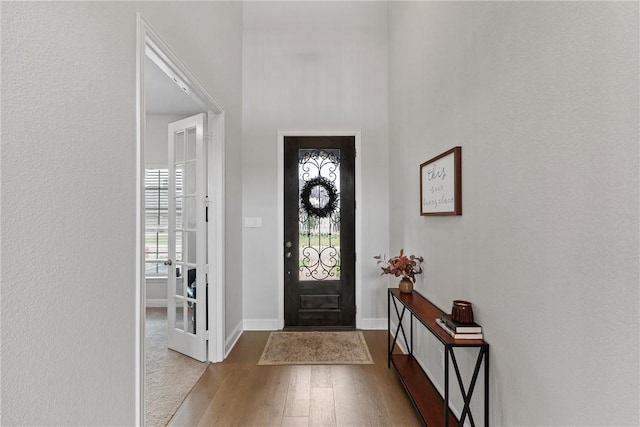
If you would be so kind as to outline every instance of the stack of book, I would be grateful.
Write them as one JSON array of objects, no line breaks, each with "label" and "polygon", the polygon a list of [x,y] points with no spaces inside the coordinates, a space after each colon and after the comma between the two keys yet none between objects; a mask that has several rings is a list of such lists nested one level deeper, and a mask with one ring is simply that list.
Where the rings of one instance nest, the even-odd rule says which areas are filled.
[{"label": "stack of book", "polygon": [[450,314],[444,314],[436,319],[436,323],[454,339],[476,339],[481,340],[483,339],[483,335],[481,326],[475,323],[463,324],[453,321]]}]

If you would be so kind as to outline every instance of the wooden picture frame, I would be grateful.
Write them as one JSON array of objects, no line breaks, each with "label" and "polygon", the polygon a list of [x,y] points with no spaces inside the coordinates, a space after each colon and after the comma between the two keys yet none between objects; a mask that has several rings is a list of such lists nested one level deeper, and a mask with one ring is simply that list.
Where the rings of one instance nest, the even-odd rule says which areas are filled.
[{"label": "wooden picture frame", "polygon": [[462,215],[461,172],[461,147],[457,146],[425,162],[420,165],[420,215],[425,216],[450,215]]}]

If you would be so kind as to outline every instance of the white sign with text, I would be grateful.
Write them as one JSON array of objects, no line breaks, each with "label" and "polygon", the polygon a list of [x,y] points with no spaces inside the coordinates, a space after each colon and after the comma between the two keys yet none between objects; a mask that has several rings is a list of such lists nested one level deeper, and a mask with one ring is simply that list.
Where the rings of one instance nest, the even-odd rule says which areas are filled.
[{"label": "white sign with text", "polygon": [[460,159],[461,147],[454,147],[454,148],[422,164],[420,168],[421,178],[421,215],[457,215],[461,214],[460,203],[460,193],[459,189],[460,183]]}]

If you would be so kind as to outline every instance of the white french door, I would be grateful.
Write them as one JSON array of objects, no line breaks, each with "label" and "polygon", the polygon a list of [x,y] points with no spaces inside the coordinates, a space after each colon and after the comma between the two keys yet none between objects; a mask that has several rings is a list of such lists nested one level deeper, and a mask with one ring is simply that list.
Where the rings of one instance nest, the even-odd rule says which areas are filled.
[{"label": "white french door", "polygon": [[169,258],[166,263],[168,267],[168,347],[200,361],[206,361],[206,320],[207,282],[206,261],[207,257],[206,202],[206,150],[204,134],[206,114],[200,114],[169,124],[168,129],[169,188],[168,195],[169,220],[168,243]]}]

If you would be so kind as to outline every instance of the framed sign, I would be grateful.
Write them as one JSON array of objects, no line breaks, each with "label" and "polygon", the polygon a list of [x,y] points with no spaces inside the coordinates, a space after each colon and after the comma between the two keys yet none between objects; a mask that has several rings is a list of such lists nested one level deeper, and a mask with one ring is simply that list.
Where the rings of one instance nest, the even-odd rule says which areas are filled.
[{"label": "framed sign", "polygon": [[420,165],[420,214],[424,216],[435,215],[462,215],[461,182],[461,147],[457,146],[425,162]]}]

